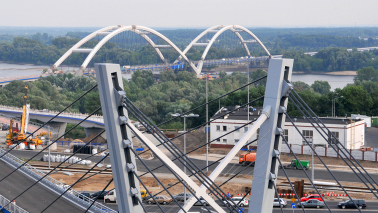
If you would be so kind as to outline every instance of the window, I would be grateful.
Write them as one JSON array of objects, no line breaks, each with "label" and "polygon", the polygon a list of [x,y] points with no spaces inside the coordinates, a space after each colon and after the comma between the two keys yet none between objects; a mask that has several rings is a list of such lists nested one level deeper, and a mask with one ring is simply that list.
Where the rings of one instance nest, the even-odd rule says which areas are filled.
[{"label": "window", "polygon": [[216,138],[216,141],[220,141],[219,137],[217,140]]},{"label": "window", "polygon": [[217,125],[216,127],[216,131],[220,131],[220,125]]},{"label": "window", "polygon": [[244,127],[244,132],[247,132],[248,131],[248,127]]},{"label": "window", "polygon": [[[339,139],[339,132],[330,132],[329,130],[328,135],[328,142],[335,144],[337,144],[337,142]],[[335,138],[333,137],[334,135],[335,137]]]},{"label": "window", "polygon": [[239,132],[240,131],[239,126],[235,126],[235,132]]},{"label": "window", "polygon": [[284,134],[283,134],[286,141],[289,143],[288,134],[288,129],[284,129]]},{"label": "window", "polygon": [[239,139],[235,139],[235,143],[238,143],[239,141]]},{"label": "window", "polygon": [[223,142],[226,143],[227,143],[227,139],[223,139]]},{"label": "window", "polygon": [[[311,144],[313,141],[313,131],[311,130],[302,130],[302,133],[304,137],[307,141],[307,142]],[[303,145],[308,145],[304,139],[302,137],[302,141]]]},{"label": "window", "polygon": [[227,126],[223,126],[223,131],[227,131]]}]

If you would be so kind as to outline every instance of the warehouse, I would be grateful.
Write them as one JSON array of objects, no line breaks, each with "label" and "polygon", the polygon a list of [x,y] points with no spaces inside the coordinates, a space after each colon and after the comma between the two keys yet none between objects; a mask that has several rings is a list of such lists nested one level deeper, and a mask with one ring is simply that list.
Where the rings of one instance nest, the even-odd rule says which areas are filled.
[{"label": "warehouse", "polygon": [[[220,116],[220,118],[215,120],[210,123],[210,139],[213,140],[221,136],[226,133],[239,128],[250,121],[257,120],[262,111],[262,107],[250,107],[248,114],[248,108],[241,108],[238,106],[233,107],[223,107],[211,118],[213,119]],[[330,118],[326,117],[320,119],[347,149],[359,149],[364,146],[365,134],[365,122],[363,119],[337,118]],[[303,117],[292,117],[293,121],[301,132],[309,142],[313,142],[315,146],[328,146],[327,143],[314,127]],[[246,126],[222,138],[212,142],[211,146],[215,148],[218,147],[233,147],[233,145],[239,141],[248,130],[248,127]],[[284,131],[284,135],[289,144],[298,145],[307,145],[305,141],[287,117],[283,127]],[[259,137],[259,130],[248,140],[251,141]],[[328,135],[324,135],[328,140]],[[230,112],[236,108],[236,110],[230,113]],[[250,123],[249,127],[253,125]],[[255,143],[251,145],[256,145]]]}]

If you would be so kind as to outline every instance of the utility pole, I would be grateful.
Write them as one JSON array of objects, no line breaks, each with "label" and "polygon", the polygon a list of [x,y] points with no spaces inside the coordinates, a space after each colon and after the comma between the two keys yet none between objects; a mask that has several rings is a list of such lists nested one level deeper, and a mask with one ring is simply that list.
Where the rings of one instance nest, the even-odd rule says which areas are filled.
[{"label": "utility pole", "polygon": [[[311,169],[312,177],[311,175],[312,181],[313,183],[314,181],[314,153],[315,152],[311,151],[312,152],[311,163]],[[314,142],[312,138],[312,147],[314,151],[315,149]],[[300,163],[299,161],[298,163]]]},{"label": "utility pole", "polygon": [[[184,134],[184,155],[186,155],[186,134]],[[184,133],[186,133],[186,115],[182,116],[184,117]],[[186,188],[184,185],[184,207],[186,203]],[[186,161],[184,161],[184,173],[187,174],[186,171]]]},{"label": "utility pole", "polygon": [[[248,89],[247,96],[248,96],[247,99],[247,103],[251,102],[250,101],[249,98],[249,86],[250,78],[249,65],[249,61],[247,64],[248,75],[247,73],[248,77],[248,82],[247,91]],[[249,111],[250,107],[249,104],[247,106],[247,123],[249,123],[250,117],[249,119],[250,115],[249,117]],[[248,152],[249,150],[249,144],[248,146]]]},{"label": "utility pole", "polygon": [[207,165],[206,170],[207,173],[208,171],[208,73],[205,74],[207,74],[206,79],[206,123],[207,121],[206,126],[206,132],[205,130],[206,136],[206,167]]}]

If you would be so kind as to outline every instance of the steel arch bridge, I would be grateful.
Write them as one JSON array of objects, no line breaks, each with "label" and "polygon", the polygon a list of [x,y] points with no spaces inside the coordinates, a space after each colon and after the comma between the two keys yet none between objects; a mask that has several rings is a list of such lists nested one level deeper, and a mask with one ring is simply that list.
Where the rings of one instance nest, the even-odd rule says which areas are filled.
[{"label": "steel arch bridge", "polygon": [[[56,69],[58,67],[73,53],[89,53],[81,66],[81,71],[83,71],[88,65],[95,55],[108,41],[122,32],[131,31],[140,36],[151,46],[153,47],[163,62],[167,64],[167,61],[160,50],[163,48],[172,48],[179,54],[179,58],[173,63],[175,64],[182,60],[186,61],[191,69],[198,75],[201,73],[203,64],[209,50],[220,35],[228,30],[234,33],[240,41],[245,49],[248,56],[251,56],[250,52],[247,46],[247,43],[257,43],[261,46],[270,59],[272,55],[259,39],[250,31],[246,28],[238,25],[217,25],[207,29],[200,34],[182,51],[171,41],[166,37],[160,33],[150,28],[142,26],[133,25],[129,26],[116,25],[103,28],[96,31],[87,36],[78,42],[73,46],[59,59],[56,62],[52,67],[52,69]],[[185,54],[194,46],[204,46],[205,49],[198,64],[193,63]],[[95,47],[90,49],[86,48],[80,48],[87,42],[96,37],[97,36],[105,36],[97,44]],[[158,37],[167,43],[167,45],[159,45],[155,44],[148,34],[152,34]],[[215,33],[208,43],[196,43],[202,38],[209,33]],[[245,32],[255,40],[245,40],[239,32]]]}]

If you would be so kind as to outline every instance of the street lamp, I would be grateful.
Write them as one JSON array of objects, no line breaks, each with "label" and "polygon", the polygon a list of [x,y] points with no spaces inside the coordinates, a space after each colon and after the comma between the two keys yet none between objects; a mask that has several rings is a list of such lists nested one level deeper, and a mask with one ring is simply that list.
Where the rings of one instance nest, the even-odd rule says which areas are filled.
[{"label": "street lamp", "polygon": [[334,94],[333,93],[332,102],[332,117],[335,117],[335,100],[339,98],[343,98],[343,96],[338,97],[334,98]]},{"label": "street lamp", "polygon": [[[199,117],[199,115],[197,114],[193,114],[193,113],[186,115],[182,115],[178,113],[174,113],[176,114],[171,114],[171,116],[176,117],[183,117],[184,119],[184,151],[183,151],[185,156],[186,154],[186,118],[193,117]],[[184,206],[186,203],[186,188],[184,185]],[[184,172],[186,175],[186,161],[184,161]]]}]

